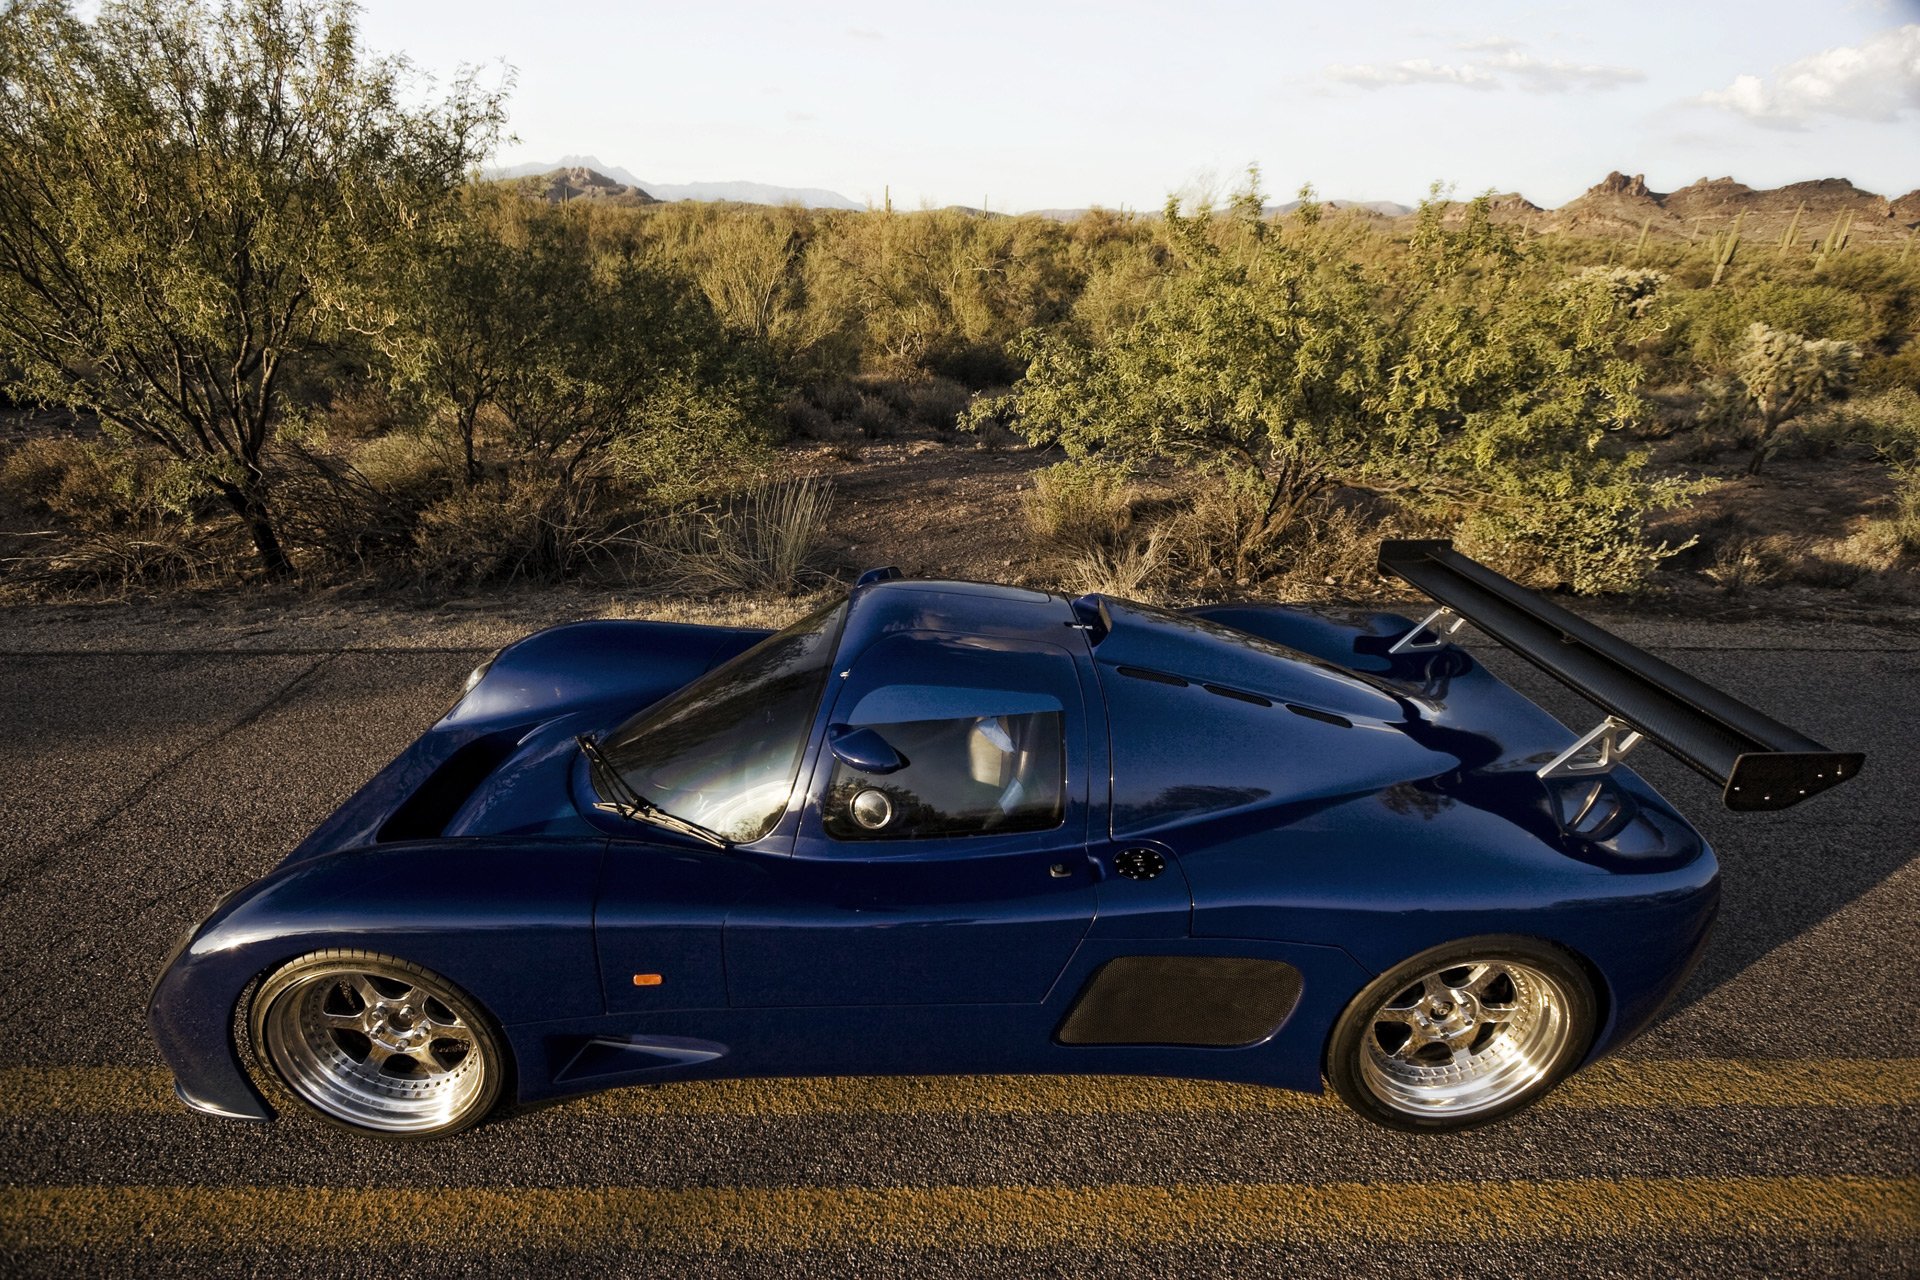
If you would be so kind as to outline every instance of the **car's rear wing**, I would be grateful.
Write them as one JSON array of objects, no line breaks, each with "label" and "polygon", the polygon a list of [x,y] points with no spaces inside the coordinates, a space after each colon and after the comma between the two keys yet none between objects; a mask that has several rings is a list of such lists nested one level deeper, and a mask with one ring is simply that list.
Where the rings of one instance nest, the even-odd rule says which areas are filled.
[{"label": "car's rear wing", "polygon": [[1442,606],[1394,643],[1395,653],[1435,648],[1464,620],[1606,710],[1608,718],[1540,772],[1545,775],[1603,771],[1643,736],[1721,785],[1726,806],[1737,811],[1783,809],[1854,776],[1863,765],[1863,753],[1833,751],[1753,708],[1568,611],[1455,550],[1446,540],[1392,540],[1381,543],[1379,568],[1408,582]]}]

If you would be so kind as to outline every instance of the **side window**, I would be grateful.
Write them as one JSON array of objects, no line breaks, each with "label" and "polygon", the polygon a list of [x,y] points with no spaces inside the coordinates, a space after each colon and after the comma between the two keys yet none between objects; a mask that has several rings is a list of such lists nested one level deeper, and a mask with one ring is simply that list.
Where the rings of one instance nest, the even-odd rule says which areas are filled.
[{"label": "side window", "polygon": [[[896,756],[890,767],[873,773],[837,758],[823,801],[822,822],[828,835],[839,840],[892,840],[1022,832],[1049,829],[1063,822],[1065,760],[1062,711],[1057,700],[1034,696],[996,697],[984,690],[942,689],[937,697],[914,696],[917,690],[895,685],[870,694],[851,723],[878,735]],[[937,718],[874,718],[906,710],[917,703],[923,714],[939,711]],[[982,694],[973,709],[950,705],[963,693]]]}]

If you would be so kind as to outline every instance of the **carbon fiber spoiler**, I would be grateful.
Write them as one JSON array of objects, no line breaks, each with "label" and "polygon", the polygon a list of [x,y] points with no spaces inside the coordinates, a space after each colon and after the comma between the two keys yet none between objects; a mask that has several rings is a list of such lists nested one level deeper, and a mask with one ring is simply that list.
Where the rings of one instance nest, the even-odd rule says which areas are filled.
[{"label": "carbon fiber spoiler", "polygon": [[1397,652],[1436,648],[1463,619],[1607,711],[1608,719],[1541,771],[1543,775],[1603,772],[1643,736],[1721,786],[1726,807],[1739,811],[1784,809],[1854,776],[1863,765],[1863,753],[1833,751],[1742,702],[1575,615],[1455,550],[1447,540],[1388,540],[1380,545],[1380,571],[1403,579],[1442,606],[1394,644]]}]

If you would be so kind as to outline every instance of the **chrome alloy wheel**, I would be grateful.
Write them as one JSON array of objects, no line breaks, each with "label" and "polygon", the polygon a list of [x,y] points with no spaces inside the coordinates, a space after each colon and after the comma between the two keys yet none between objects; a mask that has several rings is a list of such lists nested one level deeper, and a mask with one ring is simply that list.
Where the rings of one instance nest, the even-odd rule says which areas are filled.
[{"label": "chrome alloy wheel", "polygon": [[390,1136],[422,1136],[463,1127],[488,1109],[500,1090],[493,1041],[475,1008],[452,985],[416,967],[370,955],[349,953],[351,958],[312,957],[288,966],[264,983],[255,1005],[255,1043],[292,1093],[325,1116],[351,1126]]},{"label": "chrome alloy wheel", "polygon": [[1578,1021],[1573,1012],[1575,995],[1563,979],[1545,968],[1506,958],[1469,959],[1430,970],[1398,990],[1371,1012],[1358,1063],[1362,1083],[1385,1107],[1411,1117],[1460,1120],[1509,1106],[1544,1084],[1563,1064]]}]

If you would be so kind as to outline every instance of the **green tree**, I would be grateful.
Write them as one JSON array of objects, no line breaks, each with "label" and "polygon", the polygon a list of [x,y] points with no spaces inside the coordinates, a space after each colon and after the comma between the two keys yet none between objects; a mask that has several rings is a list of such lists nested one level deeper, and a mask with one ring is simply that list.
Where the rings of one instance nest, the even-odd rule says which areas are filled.
[{"label": "green tree", "polygon": [[1362,271],[1321,232],[1312,212],[1285,228],[1263,218],[1257,189],[1235,200],[1230,235],[1218,236],[1212,209],[1185,216],[1173,201],[1166,207],[1166,230],[1180,265],[1157,296],[1103,339],[1078,326],[1028,331],[1014,348],[1029,368],[1008,398],[979,408],[975,418],[1010,413],[1032,440],[1061,444],[1074,457],[1105,451],[1138,457],[1170,457],[1224,464],[1261,480],[1268,498],[1249,540],[1262,541],[1283,531],[1312,496],[1358,469],[1371,448],[1365,408],[1380,386],[1384,336]]},{"label": "green tree", "polygon": [[463,78],[436,107],[408,106],[406,64],[360,54],[350,6],[286,0],[117,0],[83,23],[59,0],[15,0],[0,17],[0,356],[16,365],[19,394],[96,415],[120,437],[151,441],[192,466],[244,522],[267,574],[289,573],[263,457],[283,408],[289,365],[342,332],[381,328],[390,318],[369,304],[369,286],[493,144],[502,120],[500,100]]},{"label": "green tree", "polygon": [[404,276],[394,303],[401,317],[387,346],[400,375],[450,410],[461,437],[470,485],[481,477],[473,430],[482,408],[496,409],[508,425],[509,467],[541,476],[572,497],[611,467],[648,487],[674,489],[736,472],[757,441],[772,395],[758,342],[730,335],[697,284],[631,239],[596,247],[592,210],[538,206],[507,189],[469,190]]}]

